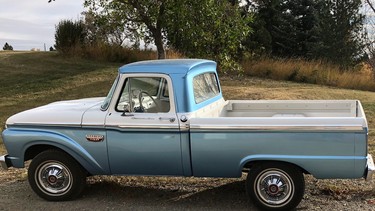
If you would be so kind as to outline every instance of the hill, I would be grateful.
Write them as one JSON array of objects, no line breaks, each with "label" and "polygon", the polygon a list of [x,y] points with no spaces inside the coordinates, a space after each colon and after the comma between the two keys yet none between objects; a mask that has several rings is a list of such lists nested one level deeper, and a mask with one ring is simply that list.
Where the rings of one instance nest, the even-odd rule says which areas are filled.
[{"label": "hill", "polygon": [[[49,103],[54,101],[65,100],[89,97],[105,96],[117,74],[117,68],[124,64],[113,63],[95,62],[87,60],[61,57],[54,52],[0,52],[0,128],[3,129],[6,119],[13,114],[24,110]],[[328,100],[339,99],[360,99],[365,109],[370,129],[370,152],[375,153],[375,141],[374,137],[375,133],[371,131],[375,124],[375,93],[371,92],[335,88],[316,85],[306,84],[250,78],[235,79],[222,76],[221,81],[224,97],[228,99],[320,99]],[[1,143],[0,145],[0,154],[5,151]]]},{"label": "hill", "polygon": [[[6,119],[11,115],[30,108],[56,101],[88,97],[101,96],[105,96],[117,74],[117,68],[122,64],[106,63],[102,63],[79,59],[63,58],[54,52],[0,52],[0,124],[0,128],[3,129]],[[4,149],[0,145],[0,152]]]}]

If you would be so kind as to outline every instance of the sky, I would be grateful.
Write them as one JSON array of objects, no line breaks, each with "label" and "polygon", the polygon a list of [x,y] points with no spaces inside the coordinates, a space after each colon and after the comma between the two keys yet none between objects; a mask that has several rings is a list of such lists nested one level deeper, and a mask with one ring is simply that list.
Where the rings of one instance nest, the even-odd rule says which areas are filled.
[{"label": "sky", "polygon": [[12,46],[14,50],[30,50],[33,48],[44,50],[44,45],[45,43],[47,51],[54,43],[55,25],[57,25],[59,21],[64,19],[77,20],[81,17],[81,12],[84,11],[83,0],[56,0],[50,3],[46,0],[0,0],[0,51],[6,42]]},{"label": "sky", "polygon": [[[77,20],[81,17],[81,13],[84,9],[83,4],[84,0],[56,0],[50,3],[46,0],[0,0],[0,51],[6,42],[13,46],[14,50],[30,50],[33,48],[44,50],[44,44],[47,50],[52,46],[54,46],[55,25],[60,21],[64,19]],[[373,36],[375,29],[369,29],[368,25],[366,25]]]}]

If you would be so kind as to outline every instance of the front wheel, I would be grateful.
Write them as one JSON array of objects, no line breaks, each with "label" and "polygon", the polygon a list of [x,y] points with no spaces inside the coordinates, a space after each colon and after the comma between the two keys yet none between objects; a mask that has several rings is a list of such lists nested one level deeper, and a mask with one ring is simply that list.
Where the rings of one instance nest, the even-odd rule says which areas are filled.
[{"label": "front wheel", "polygon": [[50,201],[61,201],[73,199],[79,196],[83,191],[86,181],[86,176],[80,165],[71,157],[65,153],[57,150],[47,150],[37,155],[32,161],[28,170],[28,179],[31,187],[40,197]]},{"label": "front wheel", "polygon": [[256,206],[262,210],[291,210],[298,206],[304,194],[305,184],[302,172],[297,168],[291,165],[283,163],[276,163],[269,162],[258,164],[251,168],[247,176],[246,187],[248,194]]}]

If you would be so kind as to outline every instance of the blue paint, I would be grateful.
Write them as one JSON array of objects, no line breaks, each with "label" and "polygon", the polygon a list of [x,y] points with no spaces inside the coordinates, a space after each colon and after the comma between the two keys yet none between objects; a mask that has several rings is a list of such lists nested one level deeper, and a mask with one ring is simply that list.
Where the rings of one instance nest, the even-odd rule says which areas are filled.
[{"label": "blue paint", "polygon": [[111,169],[111,174],[122,175],[160,175],[183,176],[180,136],[179,129],[159,130],[131,130],[127,129],[121,130],[117,130],[109,129],[107,133],[108,143],[108,152]]},{"label": "blue paint", "polygon": [[175,95],[176,112],[183,113],[192,112],[203,107],[212,103],[222,98],[221,88],[219,83],[220,94],[215,97],[203,102],[199,104],[195,104],[192,83],[193,78],[198,75],[207,72],[211,72],[215,73],[217,79],[218,77],[216,71],[216,62],[208,60],[196,59],[177,59],[173,60],[159,60],[145,61],[133,63],[125,65],[119,69],[119,74],[142,73],[158,73],[165,74],[170,76],[172,80],[172,85]]},{"label": "blue paint", "polygon": [[[361,151],[357,152],[354,151],[355,139],[356,134],[350,133],[288,133],[246,132],[228,133],[225,131],[220,132],[214,131],[214,132],[194,130],[191,133],[191,143],[192,163],[194,176],[217,177],[239,177],[243,166],[248,162],[265,160],[272,161],[279,161],[288,162],[296,165],[309,172],[317,178],[359,178],[363,175],[366,164],[366,152]],[[362,139],[355,142],[366,142],[366,139]],[[220,168],[216,167],[220,164]]]},{"label": "blue paint", "polygon": [[13,167],[24,168],[24,156],[27,149],[33,146],[40,145],[46,145],[58,148],[68,153],[73,157],[92,174],[110,174],[107,157],[106,142],[94,143],[84,140],[85,134],[105,134],[104,131],[96,130],[85,130],[78,128],[32,128],[9,128],[3,131],[3,140],[9,154],[13,157],[11,159]]},{"label": "blue paint", "polygon": [[185,75],[190,72],[198,69],[203,66],[210,66],[216,68],[216,62],[208,60],[198,59],[165,59],[163,60],[156,60],[142,61],[129,64],[122,66],[119,70],[119,74],[134,73],[158,73],[170,75],[173,74],[180,74]]}]

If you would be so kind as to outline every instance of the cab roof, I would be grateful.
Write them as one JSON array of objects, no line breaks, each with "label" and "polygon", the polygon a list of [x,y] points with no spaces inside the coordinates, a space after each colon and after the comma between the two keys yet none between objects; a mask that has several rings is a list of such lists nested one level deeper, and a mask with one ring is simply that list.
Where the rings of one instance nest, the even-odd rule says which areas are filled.
[{"label": "cab roof", "polygon": [[216,62],[210,60],[200,59],[165,59],[161,60],[153,60],[143,61],[127,64],[119,68],[119,74],[130,73],[154,73],[175,74],[183,74],[185,75],[192,70],[198,67],[205,67],[210,66],[216,69]]}]

